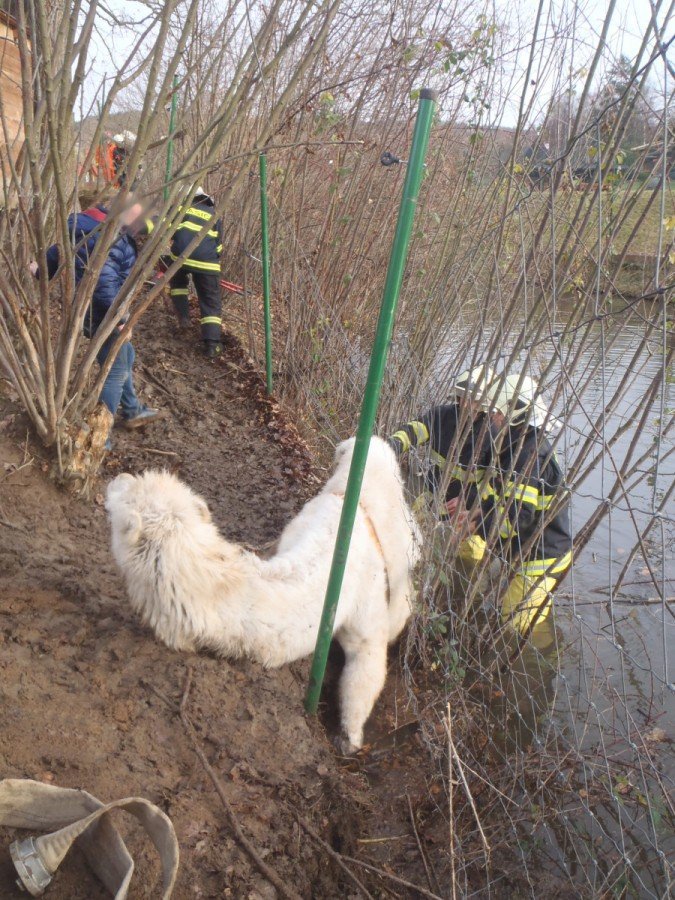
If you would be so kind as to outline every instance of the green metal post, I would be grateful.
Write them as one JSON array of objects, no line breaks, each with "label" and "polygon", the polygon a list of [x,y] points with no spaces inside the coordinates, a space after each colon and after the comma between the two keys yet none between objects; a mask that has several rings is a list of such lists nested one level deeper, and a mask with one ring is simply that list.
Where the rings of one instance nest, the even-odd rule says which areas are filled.
[{"label": "green metal post", "polygon": [[407,257],[416,206],[420,189],[437,93],[430,89],[421,89],[418,110],[400,207],[371,357],[369,369],[339,526],[305,701],[305,709],[312,714],[316,713],[324,677],[327,658],[357,510],[371,435],[374,427],[387,355]]},{"label": "green metal post", "polygon": [[259,157],[261,216],[262,262],[263,294],[265,343],[266,387],[268,396],[272,394],[273,386],[272,357],[272,335],[270,297],[270,263],[268,225],[267,174],[267,161],[265,153],[261,153]]},{"label": "green metal post", "polygon": [[172,175],[174,148],[173,136],[175,131],[175,122],[177,107],[177,87],[179,82],[179,78],[176,74],[173,79],[173,88],[171,101],[167,151],[165,184],[163,194],[163,198],[165,202],[168,200],[169,192],[169,185]]}]

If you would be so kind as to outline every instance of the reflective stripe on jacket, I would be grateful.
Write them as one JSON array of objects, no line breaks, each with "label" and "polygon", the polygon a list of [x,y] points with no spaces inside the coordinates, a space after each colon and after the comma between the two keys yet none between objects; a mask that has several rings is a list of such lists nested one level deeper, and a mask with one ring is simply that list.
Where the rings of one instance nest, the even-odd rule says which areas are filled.
[{"label": "reflective stripe on jacket", "polygon": [[[462,423],[459,405],[455,403],[435,407],[417,420],[410,421],[392,435],[389,441],[399,453],[404,453],[415,447],[422,447],[429,443],[428,451],[430,466],[426,476],[427,487],[435,492],[441,483],[449,455],[456,461],[451,472],[446,494],[446,501],[457,497],[465,484],[470,486],[465,492],[467,506],[473,505],[478,495],[477,485],[481,483],[485,469],[490,465],[490,433],[486,423],[484,414],[480,414],[472,424]],[[454,444],[459,434],[461,423],[466,437],[458,453]]]},{"label": "reflective stripe on jacket", "polygon": [[[212,201],[205,199],[199,202],[193,201],[191,205],[185,209],[184,216],[173,235],[171,241],[171,256],[174,260],[181,256],[193,240],[196,233],[202,232],[204,236],[197,246],[190,251],[190,255],[182,263],[184,267],[204,272],[220,272],[220,257],[222,250],[222,226],[220,221],[215,221],[214,212]],[[207,222],[210,227],[204,233],[202,230]]]},{"label": "reflective stripe on jacket", "polygon": [[[495,521],[499,524],[498,534],[503,547],[512,559],[521,558],[523,573],[534,576],[559,574],[571,564],[572,541],[569,514],[569,497],[561,468],[548,440],[543,433],[531,426],[525,426],[525,434],[522,427],[510,429],[503,443],[499,456],[494,465],[495,471],[489,485],[484,486],[480,532],[487,539]],[[556,511],[551,519],[550,511],[553,506]]]}]

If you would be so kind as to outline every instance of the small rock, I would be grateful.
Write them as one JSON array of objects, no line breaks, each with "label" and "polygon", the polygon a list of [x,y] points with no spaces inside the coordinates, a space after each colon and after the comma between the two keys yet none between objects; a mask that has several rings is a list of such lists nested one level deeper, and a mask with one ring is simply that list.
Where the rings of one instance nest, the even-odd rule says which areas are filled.
[{"label": "small rock", "polygon": [[127,723],[129,720],[129,710],[126,704],[121,701],[117,701],[113,706],[112,713],[115,720],[121,723]]}]

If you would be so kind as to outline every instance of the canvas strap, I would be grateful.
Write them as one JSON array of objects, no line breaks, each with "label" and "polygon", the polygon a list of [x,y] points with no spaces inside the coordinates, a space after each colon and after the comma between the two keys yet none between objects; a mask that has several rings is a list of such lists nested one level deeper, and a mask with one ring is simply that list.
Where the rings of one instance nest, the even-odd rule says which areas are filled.
[{"label": "canvas strap", "polygon": [[[383,563],[386,586],[386,594],[387,604],[389,605],[391,596],[389,575],[383,547],[371,518],[363,505],[359,501],[359,508],[363,514],[366,526],[370,536],[378,551]],[[344,499],[344,493],[333,492],[334,496]]]},{"label": "canvas strap", "polygon": [[27,779],[7,779],[0,782],[0,826],[50,833],[15,841],[10,845],[10,853],[19,877],[17,884],[33,896],[41,896],[76,839],[92,870],[116,900],[126,900],[134,868],[134,862],[109,813],[117,808],[133,815],[141,824],[157,849],[162,865],[162,899],[168,900],[173,892],[179,864],[179,848],[172,822],[164,812],[144,798],[131,797],[105,804],[85,791],[60,787]]}]

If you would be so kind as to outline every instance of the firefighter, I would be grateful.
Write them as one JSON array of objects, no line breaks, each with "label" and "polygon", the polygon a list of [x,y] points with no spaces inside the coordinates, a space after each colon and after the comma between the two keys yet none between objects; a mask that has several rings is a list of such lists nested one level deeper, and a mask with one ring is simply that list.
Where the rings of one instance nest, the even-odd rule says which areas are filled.
[{"label": "firefighter", "polygon": [[492,476],[488,485],[484,485],[478,515],[459,509],[456,498],[447,504],[449,514],[456,515],[458,525],[465,524],[485,541],[496,539],[511,568],[509,584],[501,600],[501,617],[522,633],[549,614],[552,604],[552,593],[562,575],[572,563],[572,540],[569,512],[569,495],[564,483],[563,472],[546,434],[555,422],[539,394],[538,384],[530,377],[514,374],[496,380],[492,389],[490,418],[494,443]]},{"label": "firefighter", "polygon": [[127,162],[136,141],[136,135],[129,131],[124,131],[113,136],[110,147],[112,175],[111,181],[117,187],[121,187],[125,185],[127,178]]},{"label": "firefighter", "polygon": [[[475,508],[480,487],[491,459],[491,443],[488,417],[489,407],[489,389],[494,379],[494,372],[488,366],[479,366],[459,376],[452,389],[451,402],[434,407],[420,418],[409,422],[391,436],[389,442],[399,457],[412,449],[428,445],[429,466],[425,478],[427,489],[435,495],[444,482],[447,484],[441,518],[446,518],[445,503],[453,500],[458,502],[461,494],[464,508]],[[484,556],[485,541],[475,532],[459,545],[458,556],[465,563],[477,562]],[[444,475],[450,457],[451,471]]]},{"label": "firefighter", "polygon": [[182,255],[195,236],[208,223],[208,228],[200,242],[182,263],[181,268],[170,278],[170,294],[181,327],[189,326],[189,276],[191,276],[198,299],[201,313],[200,321],[205,353],[208,359],[217,358],[222,352],[221,334],[222,316],[222,301],[220,281],[220,255],[222,251],[222,226],[220,221],[215,221],[214,211],[215,201],[199,186],[195,192],[191,205],[185,209],[184,216],[173,235],[171,242],[171,259],[175,260]]}]

